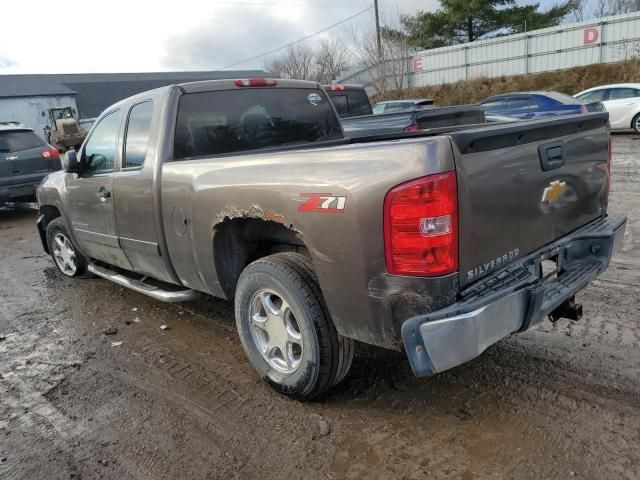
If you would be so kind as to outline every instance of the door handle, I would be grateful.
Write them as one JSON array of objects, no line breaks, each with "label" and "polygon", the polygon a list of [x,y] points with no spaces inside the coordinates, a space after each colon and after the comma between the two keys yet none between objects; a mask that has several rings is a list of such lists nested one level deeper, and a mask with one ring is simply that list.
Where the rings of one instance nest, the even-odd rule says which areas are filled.
[{"label": "door handle", "polygon": [[107,199],[107,198],[111,197],[111,192],[103,190],[100,191],[96,193],[96,195],[100,200],[101,202],[105,202]]},{"label": "door handle", "polygon": [[562,143],[557,143],[553,144],[541,145],[538,148],[542,171],[548,171],[562,167],[565,163],[565,157]]}]

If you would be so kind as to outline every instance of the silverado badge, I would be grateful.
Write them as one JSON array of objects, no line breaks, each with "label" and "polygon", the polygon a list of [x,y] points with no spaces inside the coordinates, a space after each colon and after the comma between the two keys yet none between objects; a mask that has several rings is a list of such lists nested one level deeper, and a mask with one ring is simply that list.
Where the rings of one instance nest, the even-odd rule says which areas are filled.
[{"label": "silverado badge", "polygon": [[567,189],[566,182],[561,182],[557,180],[550,183],[544,190],[542,196],[542,203],[550,204],[560,199]]}]

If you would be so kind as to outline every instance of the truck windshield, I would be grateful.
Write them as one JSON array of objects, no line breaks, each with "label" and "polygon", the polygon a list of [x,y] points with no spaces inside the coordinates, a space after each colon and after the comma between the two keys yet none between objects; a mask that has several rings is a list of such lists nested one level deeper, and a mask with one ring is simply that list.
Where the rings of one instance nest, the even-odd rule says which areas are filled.
[{"label": "truck windshield", "polygon": [[339,122],[322,90],[279,88],[264,89],[254,88],[244,88],[236,90],[215,91],[186,94],[180,98],[175,135],[174,158],[178,160],[196,157],[248,151],[272,147],[337,139],[343,138]]}]

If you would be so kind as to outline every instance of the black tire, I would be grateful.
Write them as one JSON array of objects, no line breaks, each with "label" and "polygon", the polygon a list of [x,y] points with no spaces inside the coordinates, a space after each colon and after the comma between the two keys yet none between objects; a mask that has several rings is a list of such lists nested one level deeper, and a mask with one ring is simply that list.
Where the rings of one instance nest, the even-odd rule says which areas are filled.
[{"label": "black tire", "polygon": [[[339,357],[339,363],[337,372],[331,387],[336,385],[343,381],[352,366],[355,349],[355,342],[350,338],[337,334],[339,343],[338,351]],[[300,268],[305,269],[318,287],[318,292],[320,292],[319,286],[319,282],[315,273],[311,259],[306,256],[291,252],[286,252],[281,254],[289,259],[293,262],[299,264]],[[321,301],[326,317],[330,317],[329,313],[321,293],[320,294]]]},{"label": "black tire", "polygon": [[[88,262],[86,257],[82,254],[73,241],[62,218],[58,217],[49,222],[47,226],[46,235],[47,244],[54,263],[60,272],[67,277],[81,277],[88,276],[87,270]],[[74,270],[62,268],[60,260],[55,256],[58,249],[58,245],[56,242],[56,238],[61,236],[66,238],[72,248],[75,260],[75,266]]]},{"label": "black tire", "polygon": [[[270,386],[280,393],[299,400],[306,400],[320,396],[344,378],[348,372],[353,356],[353,341],[338,334],[326,308],[310,259],[298,253],[284,252],[265,257],[253,262],[242,272],[236,288],[235,307],[236,322],[240,338],[250,363]],[[255,328],[252,324],[252,310],[258,296],[266,292],[273,292],[276,299],[280,296],[289,306],[301,339],[301,352],[297,368],[291,372],[279,371],[261,352],[256,339]]]},{"label": "black tire", "polygon": [[631,125],[632,130],[633,129],[636,134],[640,135],[640,113],[633,118]]}]

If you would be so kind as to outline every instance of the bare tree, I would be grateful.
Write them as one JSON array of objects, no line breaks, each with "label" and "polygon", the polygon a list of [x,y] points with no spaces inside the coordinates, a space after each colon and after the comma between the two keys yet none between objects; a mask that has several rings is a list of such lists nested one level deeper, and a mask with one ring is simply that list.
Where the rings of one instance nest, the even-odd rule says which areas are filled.
[{"label": "bare tree", "polygon": [[587,0],[571,0],[569,5],[569,9],[568,19],[572,21],[579,22],[586,20],[587,18],[586,10],[587,6]]},{"label": "bare tree", "polygon": [[298,79],[304,80],[313,79],[314,73],[312,69],[314,56],[314,52],[304,44],[290,46],[283,55],[267,62],[264,65],[265,70],[269,71],[273,76],[281,78]]},{"label": "bare tree", "polygon": [[330,39],[325,39],[320,41],[318,49],[315,55],[315,64],[316,68],[315,75],[315,80],[321,83],[327,84],[336,79],[347,68],[348,60],[348,53],[342,42],[334,38]]},{"label": "bare tree", "polygon": [[374,31],[352,32],[352,45],[354,56],[361,66],[361,72],[359,80],[371,85],[375,88],[377,93],[384,95],[387,91],[394,90],[400,92],[406,88],[410,62],[410,48],[407,36],[404,32],[383,27],[381,33],[381,52],[378,51],[376,36]]},{"label": "bare tree", "polygon": [[264,69],[269,72],[275,77],[294,79],[313,80],[323,83],[329,83],[340,75],[346,69],[348,61],[348,52],[344,47],[341,42],[336,39],[326,39],[319,42],[319,46],[314,50],[303,44],[291,46],[283,54],[264,63]]},{"label": "bare tree", "polygon": [[595,17],[597,18],[601,18],[608,15],[609,5],[608,7],[609,1],[610,0],[597,0],[597,2],[595,8]]},{"label": "bare tree", "polygon": [[382,61],[386,64],[389,71],[387,78],[391,83],[391,87],[397,91],[401,91],[406,87],[408,87],[407,82],[409,72],[410,58],[410,48],[408,35],[401,31],[387,28],[383,28],[381,37],[382,43]]},{"label": "bare tree", "polygon": [[610,15],[614,15],[632,12],[640,10],[640,0],[596,0],[593,17],[600,18]]}]

